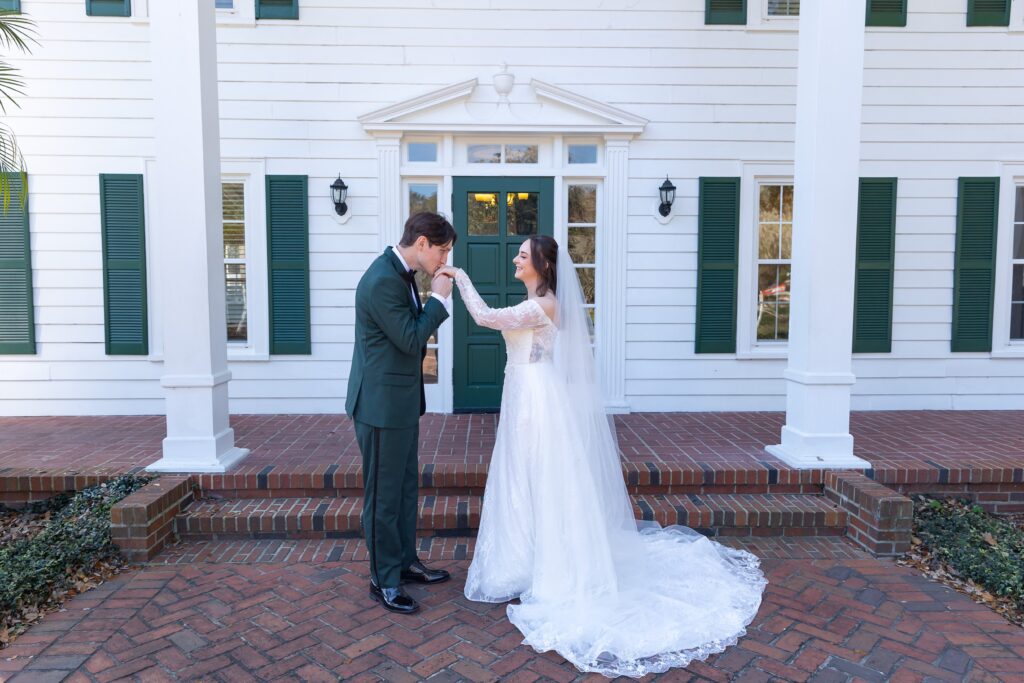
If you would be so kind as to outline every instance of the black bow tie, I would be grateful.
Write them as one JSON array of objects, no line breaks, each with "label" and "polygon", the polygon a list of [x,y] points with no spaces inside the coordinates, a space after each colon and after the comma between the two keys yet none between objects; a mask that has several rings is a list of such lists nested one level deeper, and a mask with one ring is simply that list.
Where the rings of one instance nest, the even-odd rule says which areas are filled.
[{"label": "black bow tie", "polygon": [[409,270],[402,273],[401,275],[404,280],[410,284],[415,284],[415,275],[416,271],[412,270]]}]

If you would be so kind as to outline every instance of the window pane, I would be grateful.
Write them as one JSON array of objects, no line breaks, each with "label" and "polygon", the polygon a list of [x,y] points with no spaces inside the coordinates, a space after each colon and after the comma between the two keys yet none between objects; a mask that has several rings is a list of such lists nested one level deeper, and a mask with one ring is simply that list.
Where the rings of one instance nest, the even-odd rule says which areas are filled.
[{"label": "window pane", "polygon": [[799,0],[767,0],[767,12],[768,16],[799,16]]},{"label": "window pane", "polygon": [[526,192],[508,192],[506,198],[506,219],[508,235],[533,235],[538,233],[538,194]]},{"label": "window pane", "polygon": [[780,227],[781,234],[780,253],[780,258],[788,260],[792,258],[792,223],[782,223]]},{"label": "window pane", "polygon": [[468,235],[473,236],[497,236],[499,232],[499,220],[496,193],[468,193]]},{"label": "window pane", "polygon": [[1010,338],[1014,340],[1024,340],[1024,303],[1019,304],[1012,304],[1011,309],[1011,313]]},{"label": "window pane", "polygon": [[222,218],[226,221],[244,221],[244,184],[240,183],[222,183]]},{"label": "window pane", "polygon": [[1011,301],[1016,302],[1024,303],[1024,264],[1014,264],[1013,269],[1011,291]]},{"label": "window pane", "polygon": [[1024,186],[1016,187],[1016,193],[1015,222],[1024,222]]},{"label": "window pane", "polygon": [[233,9],[233,0],[215,0],[215,9]]},{"label": "window pane", "polygon": [[232,341],[247,341],[246,270],[245,264],[225,264],[226,311],[227,327],[227,340]]},{"label": "window pane", "polygon": [[778,223],[769,223],[760,225],[759,233],[758,258],[763,259],[776,259],[780,258],[780,232]]},{"label": "window pane", "polygon": [[428,348],[422,366],[423,378],[424,384],[438,384],[438,373],[437,352],[437,348]]},{"label": "window pane", "polygon": [[437,144],[430,142],[412,142],[408,144],[408,162],[437,162]]},{"label": "window pane", "polygon": [[437,204],[438,186],[435,184],[411,184],[409,187],[409,205],[410,215],[424,211],[437,213]]},{"label": "window pane", "polygon": [[591,144],[570,144],[568,147],[568,164],[592,164],[597,163],[597,145]]},{"label": "window pane", "polygon": [[595,268],[584,267],[577,268],[577,272],[585,303],[593,304],[595,301]]},{"label": "window pane", "polygon": [[780,218],[781,190],[781,186],[773,185],[762,185],[760,188],[760,199],[759,220],[762,222],[777,222]]},{"label": "window pane", "polygon": [[793,216],[794,188],[791,186],[784,185],[780,188],[782,196],[782,213],[781,220],[787,222],[792,222]]},{"label": "window pane", "polygon": [[431,289],[432,275],[424,271],[416,271],[415,276],[415,281],[417,289],[421,302],[425,302],[431,295]]},{"label": "window pane", "polygon": [[500,163],[501,159],[501,145],[493,144],[495,145],[470,145],[468,148],[468,163]]},{"label": "window pane", "polygon": [[568,229],[569,239],[569,253],[574,263],[579,264],[596,263],[596,231],[594,228],[580,227],[571,227]]},{"label": "window pane", "polygon": [[596,223],[596,185],[571,185],[569,189],[568,206],[568,217],[569,223]]},{"label": "window pane", "polygon": [[776,340],[788,340],[788,329],[790,305],[787,303],[781,303],[777,305],[776,313],[777,317],[776,328]]},{"label": "window pane", "polygon": [[1012,251],[1012,258],[1017,259],[1024,259],[1024,224],[1014,226],[1014,235]]},{"label": "window pane", "polygon": [[244,224],[240,223],[224,223],[224,259],[245,259],[245,235]]},{"label": "window pane", "polygon": [[538,162],[538,145],[509,144],[505,148],[505,159],[506,163],[525,163],[534,164]]}]

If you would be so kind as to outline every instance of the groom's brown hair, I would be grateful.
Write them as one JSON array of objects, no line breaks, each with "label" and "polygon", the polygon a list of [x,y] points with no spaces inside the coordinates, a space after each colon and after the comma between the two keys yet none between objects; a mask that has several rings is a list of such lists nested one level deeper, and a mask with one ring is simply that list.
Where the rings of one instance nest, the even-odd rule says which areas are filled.
[{"label": "groom's brown hair", "polygon": [[432,212],[419,212],[410,216],[405,224],[403,234],[398,246],[407,247],[413,245],[420,236],[426,237],[429,243],[434,246],[441,246],[454,243],[457,238],[457,233],[451,224],[443,215]]}]

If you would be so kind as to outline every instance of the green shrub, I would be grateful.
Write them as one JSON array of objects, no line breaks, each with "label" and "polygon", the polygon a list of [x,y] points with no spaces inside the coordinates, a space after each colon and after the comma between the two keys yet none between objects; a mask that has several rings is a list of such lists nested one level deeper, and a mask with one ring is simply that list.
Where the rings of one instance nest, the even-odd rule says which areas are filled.
[{"label": "green shrub", "polygon": [[0,627],[17,619],[17,615],[25,610],[46,604],[72,587],[76,576],[82,570],[89,571],[97,562],[117,556],[117,549],[111,541],[110,512],[112,505],[146,484],[152,477],[132,475],[123,475],[111,481],[82,490],[64,504],[52,505],[56,510],[43,530],[33,537],[12,542],[0,548]]},{"label": "green shrub", "polygon": [[1020,609],[1024,610],[1024,531],[1007,522],[987,514],[981,507],[962,501],[946,501],[919,499],[915,506],[915,519],[916,533],[928,547],[936,558],[947,565],[950,571],[983,587],[992,594],[1009,598]]}]

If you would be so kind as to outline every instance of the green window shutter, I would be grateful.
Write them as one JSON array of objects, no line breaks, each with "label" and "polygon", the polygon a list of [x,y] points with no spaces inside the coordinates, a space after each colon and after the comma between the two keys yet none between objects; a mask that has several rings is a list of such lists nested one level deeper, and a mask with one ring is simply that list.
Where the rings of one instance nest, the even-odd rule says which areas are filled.
[{"label": "green window shutter", "polygon": [[104,297],[105,348],[108,355],[148,355],[148,319],[143,176],[138,174],[100,174],[100,207],[102,242]]},{"label": "green window shutter", "polygon": [[298,0],[255,0],[256,4],[256,19],[288,19],[297,20],[299,16]]},{"label": "green window shutter", "polygon": [[29,219],[27,197],[24,192],[26,178],[19,173],[6,173],[5,177],[9,187],[10,201],[5,211],[0,206],[0,354],[35,354],[35,345]]},{"label": "green window shutter", "polygon": [[19,12],[21,11],[20,4],[20,0],[0,0],[0,10]]},{"label": "green window shutter", "polygon": [[746,0],[705,0],[705,25],[745,25],[747,21],[747,15]]},{"label": "green window shutter", "polygon": [[853,352],[891,352],[895,227],[897,184],[897,178],[860,178],[858,210]]},{"label": "green window shutter", "polygon": [[907,0],[866,0],[866,26],[872,26],[905,27],[907,23]]},{"label": "green window shutter", "polygon": [[309,274],[309,251],[307,193],[308,177],[303,175],[274,175],[266,177],[267,222],[268,232],[270,347],[271,354],[311,354]]},{"label": "green window shutter", "polygon": [[970,178],[960,177],[958,187],[957,222],[952,333],[952,352],[991,352],[996,241],[998,210],[999,178]]},{"label": "green window shutter", "polygon": [[734,353],[736,349],[736,320],[740,178],[717,178],[703,177],[699,179],[698,254],[696,328],[695,353]]},{"label": "green window shutter", "polygon": [[86,0],[86,14],[89,16],[102,16],[125,17],[131,16],[131,0]]},{"label": "green window shutter", "polygon": [[1010,20],[1010,14],[1011,0],[968,0],[966,25],[970,27],[979,26],[1009,26]]}]

